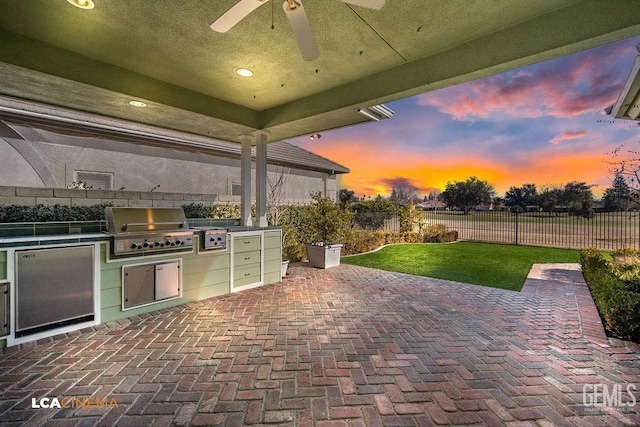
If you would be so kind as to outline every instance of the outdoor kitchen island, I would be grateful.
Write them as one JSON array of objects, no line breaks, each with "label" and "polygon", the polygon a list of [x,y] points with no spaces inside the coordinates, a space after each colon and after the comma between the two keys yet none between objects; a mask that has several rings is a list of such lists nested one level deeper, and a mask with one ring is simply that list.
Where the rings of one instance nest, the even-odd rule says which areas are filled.
[{"label": "outdoor kitchen island", "polygon": [[[215,233],[216,239],[222,235],[226,240],[225,244],[218,243],[213,249],[205,249],[202,239],[209,236],[194,229],[192,247],[169,250],[165,253],[143,253],[124,256],[113,256],[114,237],[102,232],[59,234],[38,234],[23,236],[0,237],[0,336],[0,348],[33,341],[182,304],[281,281],[282,232],[278,227],[225,226],[225,234]],[[23,302],[26,292],[19,293],[27,275],[16,271],[23,258],[35,266],[40,255],[45,260],[57,255],[73,254],[78,251],[85,255],[84,272],[68,271],[63,267],[55,268],[56,262],[49,261],[48,268],[59,272],[40,275],[35,287],[39,296]],[[56,306],[64,306],[66,301],[84,301],[80,306],[89,308],[72,315],[60,314],[55,318]],[[42,310],[54,312],[51,320],[31,319],[31,312],[39,312],[38,304],[42,306]],[[22,307],[31,307],[30,313],[21,312]],[[63,293],[58,292],[59,285],[66,287]],[[57,264],[64,266],[66,261],[62,258]],[[180,235],[179,242],[189,239]],[[19,328],[21,322],[29,327]],[[81,280],[90,284],[81,286]]]}]

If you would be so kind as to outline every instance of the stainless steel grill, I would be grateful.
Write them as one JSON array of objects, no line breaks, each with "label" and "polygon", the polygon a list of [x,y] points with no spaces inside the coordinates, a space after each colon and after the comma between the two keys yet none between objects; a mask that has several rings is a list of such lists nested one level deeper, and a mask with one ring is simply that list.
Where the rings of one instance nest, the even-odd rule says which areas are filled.
[{"label": "stainless steel grill", "polygon": [[108,207],[105,211],[105,216],[107,223],[107,232],[113,236],[111,255],[115,257],[132,257],[157,253],[178,252],[191,252],[193,248],[193,231],[189,229],[186,217],[182,208],[162,208],[158,207],[148,208]]},{"label": "stainless steel grill", "polygon": [[200,248],[203,250],[221,250],[226,249],[227,241],[227,229],[219,227],[194,227],[193,229],[199,231]]}]

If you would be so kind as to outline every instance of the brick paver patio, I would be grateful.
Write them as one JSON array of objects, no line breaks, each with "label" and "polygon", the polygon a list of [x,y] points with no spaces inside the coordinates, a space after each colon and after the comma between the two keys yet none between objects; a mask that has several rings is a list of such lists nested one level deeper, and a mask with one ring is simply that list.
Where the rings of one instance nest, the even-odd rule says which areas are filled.
[{"label": "brick paver patio", "polygon": [[[402,426],[451,424],[464,425],[563,426],[640,425],[640,402],[634,406],[626,387],[635,385],[634,397],[640,401],[640,351],[637,346],[606,338],[592,300],[577,265],[536,265],[521,293],[343,265],[329,270],[315,270],[302,264],[291,266],[292,275],[281,283],[169,309],[22,347],[6,349],[0,360],[0,425],[106,426],[270,424],[304,426]],[[62,409],[32,408],[32,399],[92,396],[117,401],[117,406]],[[609,392],[604,407],[602,393],[594,397],[592,384],[604,384]]]}]

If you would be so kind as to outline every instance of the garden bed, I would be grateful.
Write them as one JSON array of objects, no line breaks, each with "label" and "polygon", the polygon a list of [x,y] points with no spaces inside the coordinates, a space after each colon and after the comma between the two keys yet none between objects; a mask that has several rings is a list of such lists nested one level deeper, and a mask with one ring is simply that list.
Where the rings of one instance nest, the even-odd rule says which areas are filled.
[{"label": "garden bed", "polygon": [[612,261],[606,260],[602,253],[595,249],[586,249],[581,251],[581,263],[583,273],[601,317],[607,333],[612,336],[640,343],[640,251],[629,249],[612,252]]}]

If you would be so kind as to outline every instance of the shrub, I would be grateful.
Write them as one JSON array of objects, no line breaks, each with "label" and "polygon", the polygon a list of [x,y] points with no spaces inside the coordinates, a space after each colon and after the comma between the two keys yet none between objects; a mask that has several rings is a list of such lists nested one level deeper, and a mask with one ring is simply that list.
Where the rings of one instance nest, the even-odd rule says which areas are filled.
[{"label": "shrub", "polygon": [[640,292],[640,255],[625,255],[623,256],[614,256],[612,261],[608,264],[612,273],[625,284],[628,290],[635,292]]},{"label": "shrub", "polygon": [[309,239],[306,243],[313,243],[317,242],[330,243],[338,243],[343,242],[350,227],[353,214],[346,208],[342,208],[330,198],[324,197],[319,192],[313,195],[313,203],[310,210]]},{"label": "shrub", "polygon": [[371,200],[354,204],[351,209],[354,211],[354,221],[360,226],[365,229],[372,230],[378,230],[383,228],[385,220],[392,218],[395,211],[395,207],[394,204],[386,200]]},{"label": "shrub", "polygon": [[72,206],[60,205],[47,205],[39,204],[34,206],[0,205],[0,223],[33,222],[68,221],[100,221],[104,220],[104,211],[107,206],[112,206],[111,203],[86,206],[80,206],[76,205]]},{"label": "shrub", "polygon": [[600,314],[604,321],[605,327],[610,334],[626,339],[640,342],[640,293],[630,290],[630,286],[614,274],[614,269],[620,270],[620,267],[611,267],[597,249],[586,249],[581,251],[581,260],[582,270]]},{"label": "shrub", "polygon": [[357,254],[371,251],[384,245],[385,239],[385,235],[383,232],[379,231],[374,232],[369,230],[352,230],[345,242],[343,253],[345,255]]},{"label": "shrub", "polygon": [[[241,214],[241,208],[237,205],[207,205],[200,203],[190,203],[190,204],[181,205],[187,218],[212,218],[217,219],[240,218]],[[253,205],[251,209],[254,209]]]},{"label": "shrub", "polygon": [[449,230],[445,225],[439,224],[427,225],[423,235],[423,243],[443,243],[456,241],[458,237],[458,232],[454,230]]},{"label": "shrub", "polygon": [[301,261],[305,256],[305,245],[300,242],[298,235],[298,229],[291,224],[282,225],[283,237],[282,259],[292,262]]},{"label": "shrub", "polygon": [[421,211],[416,210],[413,205],[407,205],[405,206],[401,206],[398,210],[398,214],[400,225],[400,232],[421,232],[426,225],[426,221]]}]

